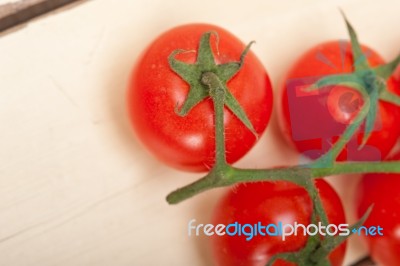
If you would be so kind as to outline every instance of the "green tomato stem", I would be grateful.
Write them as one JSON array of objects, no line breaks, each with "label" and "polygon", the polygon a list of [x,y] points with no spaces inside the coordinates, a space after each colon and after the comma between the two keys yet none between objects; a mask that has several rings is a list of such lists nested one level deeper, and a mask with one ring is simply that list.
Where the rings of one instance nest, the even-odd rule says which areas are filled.
[{"label": "green tomato stem", "polygon": [[213,101],[215,117],[215,141],[216,151],[215,158],[216,162],[215,163],[216,167],[220,168],[226,164],[225,138],[224,129],[224,100],[226,95],[224,86],[216,74],[212,72],[204,72],[201,79],[202,84],[209,87],[209,93]]},{"label": "green tomato stem", "polygon": [[387,162],[350,162],[336,163],[332,166],[327,168],[318,168],[313,164],[277,168],[273,169],[240,169],[227,166],[224,168],[223,175],[221,172],[211,171],[209,174],[195,182],[179,189],[171,193],[166,197],[169,204],[176,204],[207,190],[217,187],[229,186],[237,183],[246,182],[269,181],[289,181],[305,187],[307,183],[307,178],[318,178],[335,175],[346,174],[381,173],[400,173],[400,162],[396,161],[391,161]]},{"label": "green tomato stem", "polygon": [[343,133],[339,139],[329,151],[318,159],[315,163],[319,168],[332,166],[335,162],[340,153],[344,148],[345,146],[350,140],[354,135],[368,114],[370,107],[370,102],[368,97],[364,92],[363,96],[365,102],[364,102],[363,106],[360,111],[357,115],[352,123],[348,125]]}]

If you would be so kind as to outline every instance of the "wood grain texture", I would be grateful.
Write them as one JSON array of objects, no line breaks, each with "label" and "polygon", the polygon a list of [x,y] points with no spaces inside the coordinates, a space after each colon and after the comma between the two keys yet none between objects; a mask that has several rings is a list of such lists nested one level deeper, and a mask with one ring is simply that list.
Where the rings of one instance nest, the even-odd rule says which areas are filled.
[{"label": "wood grain texture", "polygon": [[81,1],[83,0],[22,0],[15,2],[7,3],[0,6],[0,32],[28,21],[36,17],[44,14],[61,7],[75,2]]}]

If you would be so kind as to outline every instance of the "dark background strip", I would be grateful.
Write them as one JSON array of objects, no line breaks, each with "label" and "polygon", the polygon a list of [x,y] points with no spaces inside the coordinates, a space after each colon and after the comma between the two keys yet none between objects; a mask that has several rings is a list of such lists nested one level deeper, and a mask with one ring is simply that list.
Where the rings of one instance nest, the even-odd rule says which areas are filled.
[{"label": "dark background strip", "polygon": [[372,261],[370,257],[365,257],[361,259],[357,262],[350,265],[351,266],[376,266],[376,264]]},{"label": "dark background strip", "polygon": [[26,22],[36,17],[44,14],[54,10],[61,7],[71,4],[75,2],[82,2],[86,0],[21,0],[19,1],[5,4],[0,6],[0,32]]}]

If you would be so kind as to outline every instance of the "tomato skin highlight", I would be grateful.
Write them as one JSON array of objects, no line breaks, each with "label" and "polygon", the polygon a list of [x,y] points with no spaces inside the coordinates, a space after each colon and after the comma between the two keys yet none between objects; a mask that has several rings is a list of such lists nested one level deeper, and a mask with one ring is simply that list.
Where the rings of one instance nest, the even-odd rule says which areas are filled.
[{"label": "tomato skin highlight", "polygon": [[[169,68],[168,57],[174,50],[181,49],[193,51],[177,55],[176,59],[189,63],[195,63],[196,53],[201,35],[207,32],[213,31],[218,33],[219,37],[217,48],[215,35],[210,39],[216,63],[220,64],[239,60],[240,56],[246,46],[229,32],[217,26],[204,24],[188,24],[168,30],[153,41],[139,59],[132,72],[127,95],[128,110],[131,122],[138,138],[158,159],[175,168],[194,172],[205,171],[213,166],[215,153],[214,113],[211,98],[201,102],[190,111],[186,117],[180,117],[175,112],[175,108],[180,108],[186,98],[190,86]],[[243,67],[227,84],[231,92],[241,105],[259,135],[264,131],[271,115],[272,105],[272,91],[269,78],[263,66],[254,54],[250,51],[245,58]],[[245,155],[256,142],[256,137],[225,107],[224,116],[225,122],[226,150],[227,162],[233,163]]]},{"label": "tomato skin highlight", "polygon": [[[253,224],[261,222],[265,225],[280,222],[292,224],[296,221],[307,226],[311,222],[312,202],[306,190],[292,183],[284,181],[271,182],[243,183],[231,189],[221,200],[214,211],[213,224],[228,224],[236,222],[243,224]],[[225,235],[212,237],[212,246],[217,265],[222,266],[264,266],[274,254],[283,252],[298,251],[305,245],[307,237],[300,233],[296,236],[291,235],[283,242],[280,236],[255,236],[250,241],[246,241],[246,236],[231,236]],[[316,184],[330,223],[338,225],[345,223],[344,211],[339,197],[330,185],[322,179],[317,179]],[[332,265],[342,265],[347,243],[343,243],[332,252],[329,257]],[[279,260],[273,266],[294,264]]]},{"label": "tomato skin highlight", "polygon": [[[322,77],[334,74],[349,73],[354,71],[350,42],[331,41],[317,45],[309,50],[300,57],[286,76],[281,93],[282,97],[280,103],[281,116],[280,121],[285,136],[294,147],[302,154],[312,159],[316,159],[327,152],[337,140],[351,121],[356,115],[363,103],[356,91],[353,96],[345,97],[352,88],[341,85],[324,87],[320,91],[306,92],[300,89],[309,86]],[[339,155],[337,161],[380,161],[387,157],[400,134],[400,125],[397,121],[400,117],[400,108],[387,102],[379,101],[378,106],[378,113],[373,131],[365,147],[359,150],[363,135],[364,125],[357,132]],[[366,46],[362,46],[363,51],[366,55],[371,66],[377,66],[386,63],[377,53]],[[388,90],[399,94],[400,88],[392,77],[386,81]]]},{"label": "tomato skin highlight", "polygon": [[[361,180],[356,192],[356,199],[357,213],[358,217],[362,216],[371,204],[373,204],[373,209],[370,215],[364,224],[365,227],[380,226],[383,228],[383,236],[378,235],[374,236],[369,235],[364,237],[368,245],[370,254],[374,261],[380,265],[391,266],[400,265],[400,195],[399,191],[400,185],[400,174],[365,174]],[[396,160],[400,160],[400,153],[391,159]]]}]

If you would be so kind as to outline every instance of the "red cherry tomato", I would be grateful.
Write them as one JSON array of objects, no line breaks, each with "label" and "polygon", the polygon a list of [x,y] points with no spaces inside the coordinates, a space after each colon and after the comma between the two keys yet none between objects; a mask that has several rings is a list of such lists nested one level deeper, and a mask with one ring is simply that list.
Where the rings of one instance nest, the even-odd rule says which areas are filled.
[{"label": "red cherry tomato", "polygon": [[[353,57],[351,51],[351,45],[347,42],[337,42],[333,41],[320,44],[314,47],[301,56],[288,73],[283,86],[281,106],[282,115],[281,120],[284,133],[299,152],[310,158],[315,159],[326,153],[332,146],[358,113],[363,104],[363,99],[359,93],[346,86],[328,86],[318,91],[303,91],[321,77],[334,74],[347,73],[354,71],[353,64]],[[365,147],[359,150],[363,135],[363,126],[354,136],[339,155],[338,161],[358,161],[363,160],[378,161],[387,157],[400,134],[400,111],[398,107],[387,102],[379,101],[378,106],[378,114],[372,133]],[[384,64],[383,59],[374,51],[365,46],[361,46],[371,66]],[[399,87],[395,85],[393,78],[387,80],[387,86],[390,91],[399,91]]]},{"label": "red cherry tomato", "polygon": [[396,85],[396,88],[400,88],[400,65],[396,70],[394,74],[393,75],[394,80]]},{"label": "red cherry tomato", "polygon": [[[305,189],[289,182],[280,181],[275,182],[243,183],[228,192],[219,203],[214,213],[213,224],[228,224],[237,222],[241,224],[256,224],[261,221],[264,225],[281,222],[291,224],[295,222],[307,225],[311,223],[312,205],[310,197]],[[298,251],[305,245],[307,237],[300,232],[297,236],[291,235],[284,241],[278,236],[254,236],[250,241],[246,241],[246,236],[233,236],[225,235],[212,237],[213,250],[218,266],[264,266],[274,254],[283,252]],[[330,223],[338,225],[345,223],[344,211],[339,197],[330,185],[323,180],[319,179],[315,182],[319,192]],[[329,259],[333,265],[341,265],[343,261],[346,247],[344,242],[331,253]],[[280,260],[273,265],[294,265]]]},{"label": "red cherry tomato", "polygon": [[[358,187],[356,204],[359,218],[363,215],[370,205],[373,204],[373,209],[370,215],[364,224],[366,227],[375,226],[379,226],[383,228],[383,236],[376,235],[374,236],[371,235],[365,236],[372,258],[380,265],[391,266],[400,265],[400,195],[399,191],[400,185],[400,174],[368,174],[364,175]],[[393,159],[400,160],[400,153]]]},{"label": "red cherry tomato", "polygon": [[[214,164],[215,145],[213,104],[210,98],[195,106],[186,117],[179,117],[175,112],[176,107],[180,108],[186,98],[190,86],[169,68],[168,57],[175,49],[193,50],[191,52],[179,54],[176,58],[187,63],[195,63],[196,53],[201,35],[207,32],[213,31],[218,33],[219,41],[212,35],[211,42],[216,63],[221,64],[234,61],[239,61],[245,45],[230,33],[220,27],[204,24],[190,24],[174,28],[164,33],[152,42],[142,55],[133,70],[128,90],[127,99],[130,118],[136,133],[141,141],[158,159],[176,168],[191,171],[205,171]],[[249,52],[246,57],[242,68],[227,84],[231,92],[241,105],[253,125],[256,132],[260,134],[264,131],[269,120],[272,108],[272,95],[271,84],[263,66],[253,53]],[[255,136],[226,107],[224,116],[225,122],[226,149],[227,161],[233,163],[245,155],[256,142]]]}]

